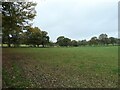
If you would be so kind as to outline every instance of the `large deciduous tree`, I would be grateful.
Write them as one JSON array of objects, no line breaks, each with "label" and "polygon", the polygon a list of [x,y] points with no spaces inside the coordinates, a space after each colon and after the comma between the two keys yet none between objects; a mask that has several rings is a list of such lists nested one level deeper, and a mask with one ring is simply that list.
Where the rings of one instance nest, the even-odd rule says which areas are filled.
[{"label": "large deciduous tree", "polygon": [[18,44],[17,42],[19,41],[19,37],[20,33],[24,32],[22,30],[26,28],[27,27],[32,25],[30,21],[32,21],[36,15],[35,9],[36,3],[28,2],[3,2],[2,5],[2,23],[3,43],[4,43],[8,44],[9,48],[11,44]]},{"label": "large deciduous tree", "polygon": [[106,34],[100,34],[99,36],[99,40],[100,44],[104,45],[108,45],[109,43],[108,35]]},{"label": "large deciduous tree", "polygon": [[45,31],[40,30],[38,27],[34,27],[33,29],[33,27],[29,27],[27,30],[27,32],[24,32],[23,38],[24,38],[26,44],[29,45],[33,45],[35,48],[36,46],[39,47],[39,45],[42,45],[44,48],[46,44],[47,45],[49,42],[49,36],[46,35],[49,34]]},{"label": "large deciduous tree", "polygon": [[37,46],[35,45],[39,46],[41,44],[42,40],[41,41],[42,35],[42,31],[37,27],[33,27],[35,28],[30,27],[26,33],[25,38],[26,40],[27,38],[26,42],[28,42],[25,44],[32,45],[35,47]]},{"label": "large deciduous tree", "polygon": [[71,46],[73,46],[77,47],[78,46],[78,42],[76,40],[72,40],[71,42]]},{"label": "large deciduous tree", "polygon": [[44,48],[46,44],[47,45],[49,42],[49,36],[46,35],[49,34],[45,31],[42,31],[41,37],[42,35],[41,40],[42,40],[41,43]]},{"label": "large deciduous tree", "polygon": [[95,35],[94,38],[93,36],[89,42],[89,45],[98,45],[99,41]]},{"label": "large deciduous tree", "polygon": [[64,42],[63,41],[65,37],[63,36],[59,36],[57,39],[57,43],[59,46],[63,46]]},{"label": "large deciduous tree", "polygon": [[61,36],[57,38],[57,42],[59,46],[70,46],[71,44],[71,39],[67,38],[63,36]]}]

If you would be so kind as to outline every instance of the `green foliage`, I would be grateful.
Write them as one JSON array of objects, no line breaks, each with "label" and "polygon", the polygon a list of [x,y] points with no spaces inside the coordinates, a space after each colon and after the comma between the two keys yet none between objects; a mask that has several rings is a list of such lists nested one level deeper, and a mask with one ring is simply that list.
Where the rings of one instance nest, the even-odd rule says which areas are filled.
[{"label": "green foliage", "polygon": [[97,37],[92,37],[90,41],[89,42],[90,45],[98,45],[99,43],[99,39],[98,41]]},{"label": "green foliage", "polygon": [[115,45],[117,43],[117,39],[113,37],[109,37],[109,43],[112,43],[110,44]]},{"label": "green foliage", "polygon": [[45,45],[49,43],[49,36],[46,35],[49,34],[45,31],[42,31],[42,35],[41,33],[42,37],[41,40],[42,40],[41,44],[42,44],[44,48],[45,46]]},{"label": "green foliage", "polygon": [[49,34],[45,31],[41,31],[38,27],[33,27],[35,28],[29,27],[31,28],[28,28],[27,32],[24,33],[23,37],[25,41],[22,43],[24,43],[28,45],[33,45],[35,48],[36,46],[39,47],[39,45],[43,45],[44,48],[46,44],[47,45],[49,42],[49,36],[46,35]]},{"label": "green foliage", "polygon": [[78,46],[78,42],[76,40],[72,40],[71,42],[71,46],[76,46],[74,47]]},{"label": "green foliage", "polygon": [[70,46],[71,42],[71,39],[67,38],[63,37],[65,36],[61,36],[57,38],[57,43],[61,46]]},{"label": "green foliage", "polygon": [[104,45],[109,44],[109,43],[108,39],[109,41],[108,36],[107,34],[102,34],[100,35],[99,36],[100,44]]},{"label": "green foliage", "polygon": [[119,45],[120,40],[118,38],[110,37],[108,39],[108,35],[106,34],[100,34],[98,38],[95,36],[91,38],[91,39],[87,41],[86,39],[84,40],[80,40],[82,41],[78,40],[79,41],[69,39],[70,38],[66,38],[63,36],[59,36],[57,39],[57,44],[60,46],[71,46],[75,47],[80,46],[101,46],[114,45]]},{"label": "green foliage", "polygon": [[3,32],[2,31],[3,35],[3,43],[4,43],[8,44],[9,48],[11,44],[20,44],[18,43],[20,38],[19,39],[20,33],[24,32],[22,30],[26,27],[31,25],[32,24],[28,22],[32,20],[33,20],[36,14],[35,9],[34,9],[36,5],[36,3],[28,2],[3,2],[2,5],[2,24],[3,24],[2,28]]}]

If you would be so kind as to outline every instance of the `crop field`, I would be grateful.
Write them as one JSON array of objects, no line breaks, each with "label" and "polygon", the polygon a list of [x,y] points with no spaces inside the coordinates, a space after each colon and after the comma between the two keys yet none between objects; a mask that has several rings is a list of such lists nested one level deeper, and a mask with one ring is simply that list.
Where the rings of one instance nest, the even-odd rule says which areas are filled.
[{"label": "crop field", "polygon": [[114,88],[118,87],[118,47],[116,46],[111,46],[109,47],[69,47],[57,48],[59,47],[53,48],[3,48],[2,66],[3,70],[2,69],[3,81],[3,88]]}]

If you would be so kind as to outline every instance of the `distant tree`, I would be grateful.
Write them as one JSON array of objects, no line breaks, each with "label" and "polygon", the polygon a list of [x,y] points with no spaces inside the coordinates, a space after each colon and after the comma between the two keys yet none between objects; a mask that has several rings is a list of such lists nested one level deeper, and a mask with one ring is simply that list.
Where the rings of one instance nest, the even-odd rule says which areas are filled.
[{"label": "distant tree", "polygon": [[104,45],[108,45],[109,43],[108,35],[106,34],[100,34],[99,36],[99,40],[100,44]]},{"label": "distant tree", "polygon": [[81,43],[82,46],[85,46],[89,43],[85,40],[82,40]]},{"label": "distant tree", "polygon": [[113,37],[109,37],[110,44],[114,45],[117,44],[117,39]]},{"label": "distant tree", "polygon": [[78,46],[78,42],[76,40],[72,40],[71,42],[71,46],[73,46],[77,47]]},{"label": "distant tree", "polygon": [[65,37],[63,36],[59,36],[57,39],[57,44],[61,46],[64,46],[64,42],[63,41]]},{"label": "distant tree", "polygon": [[63,46],[70,46],[71,42],[71,39],[67,38],[64,38],[63,41]]},{"label": "distant tree", "polygon": [[98,45],[98,41],[99,42],[97,38],[98,37],[92,37],[90,41],[89,42],[90,45]]},{"label": "distant tree", "polygon": [[61,36],[57,38],[57,44],[60,46],[70,46],[71,44],[71,39],[67,38],[63,36]]},{"label": "distant tree", "polygon": [[81,41],[79,39],[77,43],[78,43],[78,46],[81,46]]}]

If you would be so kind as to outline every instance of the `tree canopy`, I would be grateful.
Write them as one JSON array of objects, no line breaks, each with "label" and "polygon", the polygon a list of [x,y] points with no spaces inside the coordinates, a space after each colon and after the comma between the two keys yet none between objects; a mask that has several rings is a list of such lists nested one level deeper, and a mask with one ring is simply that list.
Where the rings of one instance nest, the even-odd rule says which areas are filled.
[{"label": "tree canopy", "polygon": [[3,39],[3,43],[4,43],[8,44],[9,48],[11,44],[18,44],[20,32],[21,33],[24,31],[22,30],[29,26],[31,26],[31,23],[28,23],[33,20],[36,15],[35,9],[36,3],[28,2],[3,2],[2,5],[2,27]]},{"label": "tree canopy", "polygon": [[60,46],[75,46],[73,47],[82,46],[87,46],[87,45],[92,46],[96,46],[100,45],[98,46],[104,45],[105,46],[109,44],[114,45],[119,45],[120,39],[112,37],[108,37],[108,35],[106,34],[101,34],[97,37],[95,36],[91,38],[91,39],[87,41],[88,40],[80,40],[82,41],[78,40],[79,41],[75,40],[72,40],[63,36],[59,36],[57,39],[57,44]]},{"label": "tree canopy", "polygon": [[[3,41],[2,39],[3,44],[8,44],[9,48],[10,47],[12,43],[15,46],[17,46],[22,43],[35,46],[37,45],[38,47],[41,43],[43,46],[44,47],[49,41],[49,36],[46,35],[49,34],[45,31],[41,31],[38,27],[34,27],[33,29],[32,25],[32,21],[36,15],[36,13],[35,9],[36,3],[30,2],[3,2],[2,5],[2,24],[3,22],[2,29],[2,34],[3,38],[2,36]],[[26,30],[26,32],[23,31]]]}]

